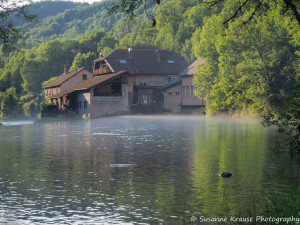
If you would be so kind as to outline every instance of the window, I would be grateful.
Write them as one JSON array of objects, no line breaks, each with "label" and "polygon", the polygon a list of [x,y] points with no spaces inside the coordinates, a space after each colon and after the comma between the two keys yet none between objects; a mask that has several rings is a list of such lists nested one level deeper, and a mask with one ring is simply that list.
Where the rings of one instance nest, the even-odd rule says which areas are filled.
[{"label": "window", "polygon": [[185,97],[189,97],[189,86],[186,86],[186,90]]},{"label": "window", "polygon": [[141,104],[148,104],[148,96],[146,95],[142,95]]},{"label": "window", "polygon": [[56,95],[58,92],[58,88],[56,88]]},{"label": "window", "polygon": [[170,59],[166,61],[170,64],[174,64],[174,60]]},{"label": "window", "polygon": [[175,95],[178,96],[179,96],[180,92],[175,92]]},{"label": "window", "polygon": [[87,75],[85,74],[82,75],[82,80],[87,80]]},{"label": "window", "polygon": [[84,101],[84,109],[87,109],[87,101]]},{"label": "window", "polygon": [[195,96],[194,95],[194,87],[193,86],[189,87],[191,88],[191,97]]},{"label": "window", "polygon": [[173,81],[176,77],[172,76],[170,76],[169,79],[169,81]]},{"label": "window", "polygon": [[100,67],[100,60],[99,62],[95,62],[94,70],[95,69],[99,69]]},{"label": "window", "polygon": [[82,107],[82,101],[79,101],[79,109],[83,108]]},{"label": "window", "polygon": [[168,92],[168,95],[171,96],[172,94],[172,92]]},{"label": "window", "polygon": [[140,86],[147,86],[147,82],[140,82]]},{"label": "window", "polygon": [[128,62],[124,59],[120,59],[120,63],[125,64]]}]

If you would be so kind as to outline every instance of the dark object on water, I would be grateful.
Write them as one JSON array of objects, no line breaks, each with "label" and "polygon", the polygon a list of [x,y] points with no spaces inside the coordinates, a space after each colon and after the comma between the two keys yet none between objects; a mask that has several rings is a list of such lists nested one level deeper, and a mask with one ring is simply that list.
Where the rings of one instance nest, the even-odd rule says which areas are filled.
[{"label": "dark object on water", "polygon": [[222,177],[231,177],[232,175],[233,174],[226,172],[224,172],[219,175]]},{"label": "dark object on water", "polygon": [[154,18],[153,21],[152,26],[155,27],[156,25],[156,20]]}]

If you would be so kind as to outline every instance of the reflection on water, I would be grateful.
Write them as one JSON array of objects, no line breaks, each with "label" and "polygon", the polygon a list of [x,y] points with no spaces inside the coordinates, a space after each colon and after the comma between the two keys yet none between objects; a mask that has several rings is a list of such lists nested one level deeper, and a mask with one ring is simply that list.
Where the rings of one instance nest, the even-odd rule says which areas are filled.
[{"label": "reflection on water", "polygon": [[13,126],[26,125],[30,125],[34,124],[34,121],[28,121],[30,120],[23,121],[19,120],[21,121],[5,121],[1,122],[0,120],[0,125],[7,126]]},{"label": "reflection on water", "polygon": [[[276,136],[272,130],[261,127],[256,121],[230,121],[202,120],[196,117],[132,117],[126,116],[83,121],[72,121],[18,126],[0,127],[0,223],[5,222],[15,224],[37,224],[41,223],[64,224],[189,224],[192,215],[222,216],[230,216],[242,207],[250,205],[254,198],[263,193],[274,192],[281,192],[291,185],[299,183],[298,175],[299,169],[297,160],[289,157],[287,153],[275,154],[272,150]],[[217,175],[226,170],[234,175],[227,179]]]}]

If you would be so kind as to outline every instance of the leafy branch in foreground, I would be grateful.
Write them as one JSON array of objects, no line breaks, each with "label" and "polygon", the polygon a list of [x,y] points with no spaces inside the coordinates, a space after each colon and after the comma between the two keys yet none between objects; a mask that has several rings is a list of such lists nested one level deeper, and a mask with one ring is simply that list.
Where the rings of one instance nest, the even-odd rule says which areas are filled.
[{"label": "leafy branch in foreground", "polygon": [[286,149],[287,146],[283,145],[287,143],[288,147],[292,150],[297,151],[295,152],[300,152],[300,84],[298,84],[292,95],[288,96],[285,100],[284,105],[284,111],[283,109],[278,112],[277,115],[270,113],[264,116],[262,123],[265,126],[270,126],[274,125],[277,126],[277,131],[281,134],[281,138],[277,144],[279,149]]},{"label": "leafy branch in foreground", "polygon": [[30,15],[28,11],[28,7],[31,2],[30,0],[17,0],[13,1],[7,0],[0,0],[0,44],[1,46],[2,44],[5,49],[12,49],[16,47],[15,45],[22,36],[19,31],[15,26],[12,21],[12,17],[14,16],[16,17],[20,17],[25,19],[25,21],[32,21],[37,17],[33,15]]},{"label": "leafy branch in foreground", "polygon": [[147,12],[147,9],[148,7],[153,5],[153,1],[154,2],[159,5],[160,4],[160,0],[156,0],[149,2],[147,1],[149,0],[117,0],[117,2],[113,3],[112,4],[109,8],[108,6],[107,8],[109,12],[108,14],[111,15],[119,12],[123,12],[128,15],[128,17],[130,20],[137,16],[136,15],[135,13],[139,8],[143,7],[143,10],[147,17],[152,19],[153,21],[153,26],[157,25],[156,24],[156,21],[153,15],[149,15]]},{"label": "leafy branch in foreground", "polygon": [[[261,13],[260,11],[266,11],[270,8],[270,4],[284,4],[286,8],[286,12],[290,10],[296,19],[300,26],[299,2],[295,0],[280,0],[272,2],[264,0],[245,0],[241,1],[240,5],[234,12],[230,17],[223,22],[225,24],[235,19],[245,11],[251,10],[250,16],[244,22],[244,24],[248,23],[252,19],[253,19],[255,15]],[[149,16],[147,13],[147,7],[151,2],[155,2],[156,4],[160,4],[160,0],[118,0],[114,3],[109,7],[108,6],[109,15],[120,12],[124,12],[128,15],[129,19],[133,19],[136,15],[135,13],[138,9],[142,7],[145,14],[153,19],[153,26],[155,26],[156,22],[153,16]],[[216,6],[216,5],[224,3],[229,0],[198,0],[198,3],[201,4],[208,5],[209,9]]]},{"label": "leafy branch in foreground", "polygon": [[[300,16],[298,8],[299,6],[299,2],[298,4],[296,0],[280,0],[276,1],[254,0],[244,0],[244,1],[240,3],[240,5],[235,11],[228,19],[223,22],[225,24],[233,20],[243,13],[243,11],[247,10],[247,8],[250,8],[251,13],[247,20],[246,19],[243,23],[245,24],[249,22],[258,13],[259,13],[260,8],[262,11],[268,11],[270,8],[270,4],[284,4],[286,8],[286,12],[287,11],[291,10],[298,23],[300,26]],[[220,3],[223,3],[229,0],[212,0],[205,1],[198,0],[204,4],[207,4],[210,8]],[[255,5],[254,7],[251,5]]]}]

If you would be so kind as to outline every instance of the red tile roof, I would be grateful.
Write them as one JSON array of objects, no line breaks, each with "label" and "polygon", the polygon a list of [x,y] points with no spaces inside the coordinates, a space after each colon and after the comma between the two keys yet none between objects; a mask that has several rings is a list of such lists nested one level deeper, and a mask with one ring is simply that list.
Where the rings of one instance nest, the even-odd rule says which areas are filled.
[{"label": "red tile roof", "polygon": [[71,87],[57,94],[50,97],[50,99],[54,99],[59,98],[63,96],[71,93],[75,91],[84,90],[90,89],[91,88],[102,83],[104,83],[121,75],[125,74],[133,76],[132,75],[126,71],[121,71],[117,73],[115,73],[104,75],[98,76],[94,76]]},{"label": "red tile roof", "polygon": [[84,67],[79,67],[78,69],[71,71],[67,73],[64,73],[59,76],[54,80],[44,87],[44,88],[48,88],[60,86],[63,83],[69,79],[74,76],[81,71],[85,69],[86,70]]},{"label": "red tile roof", "polygon": [[205,59],[197,59],[197,60],[193,62],[190,66],[180,73],[179,75],[194,75],[196,72],[199,65],[203,65],[205,63]]},{"label": "red tile roof", "polygon": [[131,57],[128,49],[117,49],[103,57],[96,60],[97,61],[106,60],[111,68],[115,72],[126,70],[135,75],[139,74],[156,75],[174,75],[178,74],[185,69],[188,65],[185,59],[181,56],[175,53],[166,50],[144,49],[131,49]]}]

